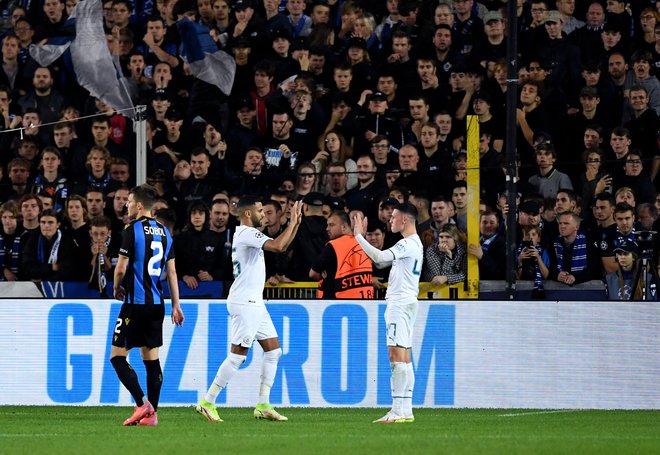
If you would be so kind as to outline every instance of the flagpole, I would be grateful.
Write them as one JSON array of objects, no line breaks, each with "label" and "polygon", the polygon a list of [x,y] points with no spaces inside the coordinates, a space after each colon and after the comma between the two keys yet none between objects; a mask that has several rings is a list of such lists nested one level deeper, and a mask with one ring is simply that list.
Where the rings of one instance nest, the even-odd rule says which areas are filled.
[{"label": "flagpole", "polygon": [[135,115],[134,129],[136,137],[136,184],[140,185],[145,183],[147,178],[147,158],[146,135],[146,105],[139,105],[134,109],[136,110]]}]

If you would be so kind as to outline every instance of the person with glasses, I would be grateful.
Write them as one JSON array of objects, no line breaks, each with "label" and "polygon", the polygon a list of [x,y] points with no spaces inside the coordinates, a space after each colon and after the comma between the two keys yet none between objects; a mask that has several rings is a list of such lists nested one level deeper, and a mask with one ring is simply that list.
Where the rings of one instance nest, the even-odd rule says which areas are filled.
[{"label": "person with glasses", "polygon": [[35,33],[31,23],[26,17],[21,17],[16,20],[13,30],[16,36],[18,37],[20,49],[18,58],[21,63],[26,63],[29,57],[29,46],[34,43],[33,38]]},{"label": "person with glasses", "polygon": [[642,154],[639,149],[632,149],[625,158],[624,175],[620,181],[615,182],[616,188],[623,187],[627,187],[631,188],[635,196],[637,203],[654,203],[656,195],[656,190],[653,183],[647,174],[643,172],[644,164]]}]

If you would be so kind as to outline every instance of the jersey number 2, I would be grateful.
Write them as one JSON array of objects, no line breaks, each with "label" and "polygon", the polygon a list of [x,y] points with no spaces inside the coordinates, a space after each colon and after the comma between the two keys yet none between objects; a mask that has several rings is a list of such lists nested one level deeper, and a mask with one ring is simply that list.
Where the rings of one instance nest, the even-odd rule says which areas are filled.
[{"label": "jersey number 2", "polygon": [[150,246],[152,251],[152,256],[148,263],[148,274],[153,277],[160,277],[161,273],[161,267],[157,267],[157,265],[160,265],[161,260],[163,257],[163,247],[162,242],[158,241],[152,241]]}]

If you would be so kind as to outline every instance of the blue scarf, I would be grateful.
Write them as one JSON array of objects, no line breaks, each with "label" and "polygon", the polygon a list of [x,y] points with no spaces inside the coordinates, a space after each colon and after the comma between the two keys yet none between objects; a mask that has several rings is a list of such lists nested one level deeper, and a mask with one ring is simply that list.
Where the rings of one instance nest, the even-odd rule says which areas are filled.
[{"label": "blue scarf", "polygon": [[[573,244],[573,255],[570,269],[570,273],[581,272],[586,270],[587,266],[587,241],[586,237],[582,232],[578,232],[575,240]],[[563,251],[564,247],[560,241],[561,237],[558,237],[554,243],[557,259],[557,271],[558,273],[562,271],[563,261]]]},{"label": "blue scarf", "polygon": [[498,234],[496,234],[485,240],[484,239],[483,237],[480,238],[482,250],[484,254],[486,254],[492,242],[497,238]]},{"label": "blue scarf", "polygon": [[[543,283],[543,277],[537,260],[534,258],[535,274],[534,281],[534,285],[533,289],[538,290],[544,290]],[[543,250],[540,244],[533,247],[537,250],[540,257],[543,258]],[[522,244],[517,247],[517,256],[520,256],[523,248]]]}]

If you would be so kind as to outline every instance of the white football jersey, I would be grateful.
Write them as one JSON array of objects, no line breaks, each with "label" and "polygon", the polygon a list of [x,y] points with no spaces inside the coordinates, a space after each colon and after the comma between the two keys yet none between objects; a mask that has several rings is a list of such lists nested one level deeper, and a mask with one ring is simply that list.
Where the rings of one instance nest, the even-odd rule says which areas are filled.
[{"label": "white football jersey", "polygon": [[420,237],[416,234],[397,241],[395,245],[388,249],[394,256],[390,273],[386,296],[387,304],[401,305],[405,305],[416,302],[419,291],[419,285],[423,259],[423,246]]},{"label": "white football jersey", "polygon": [[265,242],[272,239],[255,228],[241,225],[236,228],[233,238],[232,247],[232,258],[234,281],[231,286],[227,300],[229,303],[258,306],[264,306],[263,295],[266,273],[263,246]]}]

